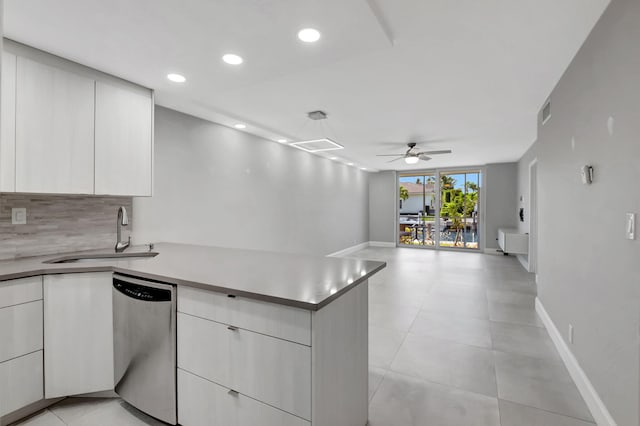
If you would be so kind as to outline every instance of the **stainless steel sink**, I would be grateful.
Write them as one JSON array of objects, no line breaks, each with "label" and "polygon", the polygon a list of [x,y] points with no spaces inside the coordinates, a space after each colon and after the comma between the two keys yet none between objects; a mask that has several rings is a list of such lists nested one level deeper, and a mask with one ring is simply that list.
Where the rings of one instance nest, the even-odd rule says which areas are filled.
[{"label": "stainless steel sink", "polygon": [[43,262],[49,264],[74,263],[109,261],[123,259],[132,260],[156,257],[159,252],[135,252],[133,253],[114,253],[94,254],[72,255],[65,256],[53,259]]}]

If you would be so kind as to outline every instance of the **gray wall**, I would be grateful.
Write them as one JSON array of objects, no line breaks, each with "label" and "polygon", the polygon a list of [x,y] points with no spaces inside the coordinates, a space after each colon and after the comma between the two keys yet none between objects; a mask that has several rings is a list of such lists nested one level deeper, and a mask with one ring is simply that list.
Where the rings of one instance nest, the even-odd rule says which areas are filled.
[{"label": "gray wall", "polygon": [[396,173],[392,171],[386,171],[371,174],[370,178],[369,193],[369,235],[371,241],[395,243],[396,205],[399,203],[396,197],[397,185]]},{"label": "gray wall", "polygon": [[368,173],[242,132],[157,106],[155,120],[155,160],[154,197],[133,199],[137,218],[134,236],[136,243],[165,241],[316,254],[326,254],[368,241]]},{"label": "gray wall", "polygon": [[[113,249],[116,242],[116,219],[119,206],[126,206],[130,217],[130,225],[124,229],[123,240],[127,238],[133,227],[132,199],[128,197],[110,197],[16,194],[2,193],[0,197],[0,259],[5,259],[95,249]],[[27,208],[27,225],[11,225],[11,209],[15,208]]]},{"label": "gray wall", "polygon": [[[539,137],[533,149],[539,161],[539,232],[538,271],[540,299],[565,340],[569,324],[575,326],[575,340],[569,346],[618,424],[631,426],[639,424],[639,341],[640,282],[639,278],[640,240],[625,240],[625,212],[640,213],[640,65],[640,2],[636,0],[613,0],[551,95],[553,116],[546,125],[539,127]],[[581,184],[579,166],[590,163],[595,169],[595,182],[589,186]],[[528,157],[520,163],[520,188],[528,186]],[[612,133],[607,124],[613,116]]]},{"label": "gray wall", "polygon": [[485,191],[485,248],[490,249],[498,249],[497,239],[499,228],[517,227],[518,218],[517,189],[518,167],[517,163],[497,163],[487,165],[485,171],[483,187]]}]

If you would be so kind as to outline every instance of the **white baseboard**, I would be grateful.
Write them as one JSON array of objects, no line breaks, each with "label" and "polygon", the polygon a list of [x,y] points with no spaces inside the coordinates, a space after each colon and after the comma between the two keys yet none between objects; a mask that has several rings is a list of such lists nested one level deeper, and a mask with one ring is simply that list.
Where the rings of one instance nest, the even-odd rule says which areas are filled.
[{"label": "white baseboard", "polygon": [[524,256],[520,255],[518,255],[516,256],[519,262],[525,270],[529,272],[529,265],[528,260],[525,259]]},{"label": "white baseboard", "polygon": [[395,248],[397,243],[393,242],[371,241],[370,241],[369,244],[369,246],[374,247],[380,247]]},{"label": "white baseboard", "polygon": [[327,257],[338,257],[346,255],[363,249],[368,247],[370,242],[366,241],[368,242],[361,243],[333,253],[327,255]]},{"label": "white baseboard", "polygon": [[562,359],[579,391],[598,426],[617,426],[615,421],[604,404],[584,371],[573,354],[548,314],[540,300],[536,298],[535,305],[538,315],[544,324]]}]

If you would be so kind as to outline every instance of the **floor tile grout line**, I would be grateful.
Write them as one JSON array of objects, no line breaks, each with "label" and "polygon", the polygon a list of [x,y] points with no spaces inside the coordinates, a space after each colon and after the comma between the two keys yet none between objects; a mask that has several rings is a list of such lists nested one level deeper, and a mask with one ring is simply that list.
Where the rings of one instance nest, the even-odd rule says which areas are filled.
[{"label": "floor tile grout line", "polygon": [[592,424],[597,426],[595,422],[587,420],[567,414],[551,411],[547,409],[541,408],[536,407],[525,404],[518,402],[498,397],[498,401],[504,401],[522,407],[530,408],[536,410],[540,411],[557,416],[563,417],[580,421],[585,423]]},{"label": "floor tile grout line", "polygon": [[[48,408],[46,410],[53,414],[54,416],[60,420],[63,424],[68,426],[68,423],[65,421],[59,416],[54,412]],[[60,402],[62,402],[63,401],[59,401],[58,403],[54,404],[53,406],[57,405]],[[64,402],[64,399],[63,400]]]},{"label": "floor tile grout line", "polygon": [[499,400],[498,396],[493,396],[463,388],[461,387],[432,380],[426,379],[424,377],[416,376],[412,376],[408,374],[401,372],[396,371],[392,369],[389,369],[388,372],[407,378],[430,384],[433,384],[447,388],[452,389],[479,396],[486,398],[494,399],[497,401]]}]

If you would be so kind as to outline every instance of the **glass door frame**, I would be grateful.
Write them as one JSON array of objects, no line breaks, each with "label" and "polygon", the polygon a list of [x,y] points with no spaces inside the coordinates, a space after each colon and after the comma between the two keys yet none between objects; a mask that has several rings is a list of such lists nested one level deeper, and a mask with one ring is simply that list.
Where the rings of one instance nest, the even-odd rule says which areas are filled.
[{"label": "glass door frame", "polygon": [[[486,166],[470,166],[468,167],[457,167],[428,169],[404,170],[395,172],[395,185],[396,189],[395,204],[395,227],[394,235],[396,247],[452,251],[484,253],[486,245],[485,236],[486,219],[485,221],[486,203]],[[440,213],[442,192],[440,186],[440,176],[443,174],[470,173],[468,172],[476,172],[480,173],[480,181],[479,210],[478,237],[480,241],[478,248],[455,247],[444,247],[440,246]],[[420,245],[400,244],[399,236],[400,218],[400,190],[399,192],[400,183],[399,178],[405,174],[421,176],[435,175],[435,202],[437,207],[435,214],[435,223],[437,223],[437,232],[434,231],[434,245]]]}]

